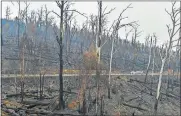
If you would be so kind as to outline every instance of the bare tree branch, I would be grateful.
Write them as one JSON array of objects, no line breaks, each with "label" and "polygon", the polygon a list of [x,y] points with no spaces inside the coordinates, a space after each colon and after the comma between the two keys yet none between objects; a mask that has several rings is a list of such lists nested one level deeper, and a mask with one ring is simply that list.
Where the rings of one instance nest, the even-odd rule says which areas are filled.
[{"label": "bare tree branch", "polygon": [[134,7],[129,7],[132,5],[130,4],[124,9],[123,10],[120,14],[118,20],[121,20],[119,19],[123,16],[122,15],[127,9],[132,8]]},{"label": "bare tree branch", "polygon": [[103,16],[110,14],[110,13],[116,9],[117,8],[112,8],[111,10],[105,13],[103,13]]},{"label": "bare tree branch", "polygon": [[169,25],[166,25],[167,27],[168,33],[170,38],[171,34],[171,30]]},{"label": "bare tree branch", "polygon": [[173,35],[174,37],[180,30],[180,26],[175,32]]},{"label": "bare tree branch", "polygon": [[64,10],[66,11],[64,12],[69,11],[75,12],[87,18],[88,20],[88,17],[84,14],[86,13],[80,13],[79,11],[75,10]]},{"label": "bare tree branch", "polygon": [[165,9],[166,13],[169,15],[170,15],[172,21],[173,21],[172,14],[167,11],[167,9]]},{"label": "bare tree branch", "polygon": [[59,1],[56,1],[58,7],[61,8],[61,5]]},{"label": "bare tree branch", "polygon": [[58,16],[59,18],[60,16],[60,15],[54,11],[52,9],[52,12]]}]

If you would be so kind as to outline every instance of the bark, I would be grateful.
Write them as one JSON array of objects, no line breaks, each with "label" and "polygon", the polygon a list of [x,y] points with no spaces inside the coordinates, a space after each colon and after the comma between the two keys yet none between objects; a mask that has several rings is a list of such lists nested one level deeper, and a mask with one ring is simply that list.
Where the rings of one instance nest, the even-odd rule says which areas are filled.
[{"label": "bark", "polygon": [[145,81],[146,83],[147,79],[148,74],[151,61],[152,51],[152,38],[151,36],[151,41],[149,51],[149,61],[147,65],[147,68],[145,77]]},{"label": "bark", "polygon": [[[17,41],[18,40],[17,44],[18,42],[18,48],[19,46],[19,41],[20,37],[19,39],[19,33],[20,29],[19,28],[20,28],[19,24],[20,18],[20,1],[18,1],[18,20],[17,18],[18,22],[18,37]],[[16,94],[17,92],[17,79],[15,75],[15,84]]]},{"label": "bark", "polygon": [[166,60],[166,58],[164,58],[163,60],[162,58],[162,63],[160,73],[159,80],[157,88],[157,92],[156,99],[154,107],[154,114],[156,115],[157,114],[158,102],[160,96],[160,92],[162,80],[163,70]]},{"label": "bark", "polygon": [[46,8],[45,13],[46,13],[45,20],[46,25],[45,30],[45,44],[47,40],[47,35],[48,23],[48,13],[46,5],[45,7]]},{"label": "bark", "polygon": [[42,94],[43,96],[44,86],[44,75],[46,74],[43,74],[42,81]]},{"label": "bark", "polygon": [[111,74],[112,60],[114,47],[114,38],[112,41],[111,54],[110,60],[109,73],[109,80],[108,93],[108,97],[110,100],[111,96],[111,90],[110,92],[111,88]]},{"label": "bark", "polygon": [[62,42],[63,38],[63,21],[64,7],[64,3],[66,2],[62,1],[61,0],[61,4],[57,1],[56,0],[58,7],[59,5],[60,11],[60,15],[61,13],[60,18],[60,38],[58,39],[57,40],[58,43],[60,48],[59,51],[60,49],[59,54],[59,62],[60,60],[59,69],[59,90],[60,88],[59,95],[59,107],[60,109],[64,109],[65,107],[65,105],[63,97],[63,46]]},{"label": "bark", "polygon": [[[170,85],[170,72],[169,71],[171,67],[168,66],[168,70],[167,79],[167,86],[166,93],[168,94],[169,89]],[[168,60],[169,58],[168,62],[168,65],[170,65],[170,59],[171,57],[170,54]]]},{"label": "bark", "polygon": [[42,106],[46,105],[49,105],[50,104],[50,100],[46,101],[48,100],[41,101],[33,100],[29,101],[31,100],[27,101],[24,101],[21,103],[29,105],[31,104],[32,106],[32,104],[35,105],[44,105]]},{"label": "bark", "polygon": [[99,6],[98,14],[99,18],[98,16],[99,20],[98,27],[98,35],[96,39],[96,46],[97,60],[97,64],[96,68],[97,66],[96,73],[96,79],[97,77],[96,84],[97,88],[96,99],[96,116],[98,112],[97,110],[98,108],[99,92],[99,86],[100,72],[100,51],[101,47],[100,49],[101,45],[100,47],[101,43],[102,29],[102,1],[100,1],[98,2]]},{"label": "bark", "polygon": [[[172,45],[174,36],[177,34],[180,29],[179,27],[176,31],[176,26],[178,25],[176,19],[178,13],[180,13],[180,10],[175,10],[174,11],[175,7],[176,2],[175,1],[172,5],[172,12],[170,13],[167,12],[169,11],[165,10],[167,13],[168,14],[169,14],[171,19],[172,21],[172,28],[171,30],[169,25],[167,25],[169,37],[169,41],[166,45],[165,57],[164,55],[164,58],[162,53],[164,52],[160,53],[160,55],[162,60],[162,64],[160,72],[159,80],[157,89],[157,93],[154,109],[155,111],[154,112],[155,116],[157,114],[157,110],[159,98],[161,85],[161,81],[163,73],[163,70],[166,60],[172,49]],[[172,15],[175,15],[173,18]]]},{"label": "bark", "polygon": [[151,86],[150,95],[152,95],[152,91],[153,83],[153,79],[151,77]]},{"label": "bark", "polygon": [[101,109],[100,114],[102,116],[104,115],[104,96],[101,96],[101,106],[100,111]]},{"label": "bark", "polygon": [[150,95],[152,95],[152,89],[153,81],[153,77],[155,66],[155,59],[156,45],[157,39],[155,37],[155,41],[153,42],[155,42],[154,46],[153,55],[153,60],[152,64],[153,62],[152,73],[151,84],[151,88]]},{"label": "bark", "polygon": [[20,63],[21,69],[20,67],[21,71],[21,103],[24,99],[24,36],[22,39],[22,44],[21,42],[22,48],[21,46],[21,51],[20,58],[21,56]]},{"label": "bark", "polygon": [[170,86],[170,80],[169,76],[170,76],[168,72],[167,79],[167,83],[166,94],[168,94]]},{"label": "bark", "polygon": [[129,106],[127,107],[135,108],[139,110],[147,111],[148,110],[140,107],[135,106],[125,103],[122,104],[125,106]]}]

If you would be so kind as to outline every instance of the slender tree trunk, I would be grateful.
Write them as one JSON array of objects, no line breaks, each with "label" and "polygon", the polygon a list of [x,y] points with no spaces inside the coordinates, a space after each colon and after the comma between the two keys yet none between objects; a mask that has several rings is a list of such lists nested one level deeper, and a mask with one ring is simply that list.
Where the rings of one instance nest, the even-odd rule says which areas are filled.
[{"label": "slender tree trunk", "polygon": [[43,96],[44,86],[44,75],[46,74],[43,74],[42,81],[42,94]]},{"label": "slender tree trunk", "polygon": [[145,82],[146,84],[148,74],[151,61],[152,51],[152,36],[151,39],[149,54],[149,61],[147,67],[145,78]]},{"label": "slender tree trunk", "polygon": [[111,90],[110,92],[111,88],[111,75],[112,61],[113,54],[114,46],[114,38],[112,41],[111,53],[110,60],[109,73],[109,80],[108,93],[108,97],[110,100],[111,96]]},{"label": "slender tree trunk", "polygon": [[[166,93],[167,95],[170,87],[170,77],[169,70],[170,72],[170,67],[168,66],[168,70],[167,79],[167,84]],[[169,58],[168,64],[169,66],[170,64],[170,55]]]},{"label": "slender tree trunk", "polygon": [[40,101],[42,98],[42,90],[41,92],[42,88],[42,81],[41,70],[40,72]]},{"label": "slender tree trunk", "polygon": [[25,34],[22,39],[22,43],[21,54],[22,59],[21,60],[21,102],[23,102],[24,98],[24,72],[25,68],[24,63],[24,55],[25,45],[25,41],[27,38],[27,0],[26,3],[26,25]]},{"label": "slender tree trunk", "polygon": [[67,20],[68,14],[69,13],[65,12],[65,21],[66,19],[65,24],[65,33],[66,45],[66,55],[68,55],[68,38],[69,40],[68,35],[68,27]]},{"label": "slender tree trunk", "polygon": [[151,86],[150,95],[152,95],[152,89],[153,79],[154,75],[153,77],[154,71],[154,63],[155,65],[154,60],[155,56],[155,52],[154,50],[153,62],[152,74],[151,81]]},{"label": "slender tree trunk", "polygon": [[155,66],[155,59],[156,45],[157,40],[156,37],[154,42],[156,43],[154,43],[153,54],[153,60],[152,64],[153,62],[152,73],[151,84],[151,88],[150,95],[152,95],[152,89],[153,79],[154,75],[152,74],[154,74]]},{"label": "slender tree trunk", "polygon": [[19,35],[20,31],[19,33],[20,29],[19,30],[20,26],[20,23],[19,25],[20,21],[20,1],[18,1],[18,6],[19,4],[18,8],[19,6],[18,13],[18,43],[17,41],[18,45],[19,48],[19,39],[20,41]]},{"label": "slender tree trunk", "polygon": [[154,107],[154,113],[156,116],[157,113],[158,103],[160,95],[160,92],[162,80],[163,71],[166,60],[166,58],[164,58],[163,60],[162,58],[162,63],[160,72],[159,81],[157,87],[157,92],[156,99]]},{"label": "slender tree trunk", "polygon": [[61,1],[61,7],[60,11],[61,9],[60,14],[61,14],[60,23],[60,36],[59,45],[60,49],[59,56],[60,63],[59,74],[59,87],[60,85],[59,90],[60,88],[59,95],[59,107],[60,109],[64,109],[65,107],[64,101],[63,98],[63,47],[62,43],[63,35],[63,16],[64,10],[63,12],[64,8],[64,1]]},{"label": "slender tree trunk", "polygon": [[100,111],[101,109],[100,114],[102,116],[104,115],[104,96],[101,96],[101,106]]},{"label": "slender tree trunk", "polygon": [[[19,35],[19,26],[20,14],[20,1],[18,1],[19,10],[18,13],[18,34],[17,43],[19,49],[19,38],[20,40]],[[15,83],[16,95],[17,93],[17,77],[15,75]]]},{"label": "slender tree trunk", "polygon": [[45,20],[46,25],[45,30],[45,44],[47,41],[47,36],[48,24],[48,14],[46,4],[45,7],[46,9],[45,12],[46,13]]},{"label": "slender tree trunk", "polygon": [[[179,40],[179,46],[178,46],[178,49],[179,49],[179,64],[181,63],[180,59],[181,60],[181,12],[180,12],[180,31],[179,31],[179,38],[180,40]],[[180,76],[177,77],[181,77],[181,65],[180,68],[178,69],[179,70],[179,74]],[[181,1],[180,1],[180,11],[181,11]],[[181,106],[181,103],[180,103],[180,106]],[[180,69],[180,70],[179,69]]]},{"label": "slender tree trunk", "polygon": [[98,11],[99,16],[98,14],[99,21],[98,26],[99,24],[98,29],[98,34],[96,44],[97,48],[96,46],[97,58],[97,63],[96,76],[97,80],[96,81],[97,85],[96,83],[97,88],[96,99],[96,116],[98,112],[97,109],[98,111],[98,107],[99,93],[99,86],[100,72],[100,49],[101,45],[100,47],[101,43],[101,37],[102,29],[101,31],[102,27],[102,1],[100,1],[98,2],[99,6],[99,11],[98,9],[99,13]]},{"label": "slender tree trunk", "polygon": [[21,102],[23,102],[24,98],[24,36],[22,39],[22,44],[21,53],[20,57],[21,55],[21,62],[20,60],[21,64],[20,62],[21,68]]}]

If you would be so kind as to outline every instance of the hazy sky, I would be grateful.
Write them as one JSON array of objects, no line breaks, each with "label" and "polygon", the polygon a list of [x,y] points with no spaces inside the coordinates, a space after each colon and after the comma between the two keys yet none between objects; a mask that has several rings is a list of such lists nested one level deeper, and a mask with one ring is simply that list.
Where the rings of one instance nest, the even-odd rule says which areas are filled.
[{"label": "hazy sky", "polygon": [[[162,43],[168,40],[168,35],[166,25],[171,23],[170,17],[168,15],[165,11],[165,7],[168,11],[171,11],[171,2],[132,2],[132,5],[130,6],[134,7],[125,12],[124,16],[128,16],[129,17],[129,21],[133,21],[138,20],[140,26],[138,30],[143,31],[139,39],[142,43],[143,42],[146,35],[151,34],[155,32],[158,37],[158,44]],[[131,3],[131,2],[103,2],[103,10],[107,5],[107,10],[111,10],[110,9],[115,7],[116,8],[112,13],[108,15],[108,20],[109,22],[108,27],[112,24],[113,20],[118,19],[116,18],[120,15],[119,14],[125,7]],[[91,14],[98,14],[97,8],[98,8],[97,2],[75,2],[75,3],[71,8],[71,9],[75,9],[83,13],[86,13],[87,17]],[[29,9],[30,10],[35,10],[39,9],[42,5],[46,4],[48,9],[50,10],[54,10],[55,12],[59,13],[60,11],[55,2],[31,2]],[[14,6],[9,2],[3,2],[2,5],[3,10],[2,12],[2,16],[5,17],[5,9],[7,5],[9,5],[13,14],[12,15],[11,17],[17,16],[18,11],[18,7],[17,3],[13,2]],[[86,20],[83,16],[80,15],[75,13],[76,15],[76,19],[78,24],[81,25],[82,22]],[[21,5],[22,10],[25,6],[23,2],[22,1]],[[121,32],[120,36],[124,37],[124,36]],[[59,21],[57,18],[57,23],[58,25]],[[49,14],[55,16],[55,17],[57,16],[53,14]]]}]

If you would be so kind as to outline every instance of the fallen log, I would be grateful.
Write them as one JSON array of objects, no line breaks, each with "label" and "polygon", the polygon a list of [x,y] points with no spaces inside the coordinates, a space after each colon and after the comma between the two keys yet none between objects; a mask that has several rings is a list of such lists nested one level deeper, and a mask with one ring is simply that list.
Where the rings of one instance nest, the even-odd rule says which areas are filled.
[{"label": "fallen log", "polygon": [[22,110],[23,111],[24,110],[26,114],[36,114],[49,116],[47,115],[51,116],[58,115],[63,115],[78,116],[82,116],[76,112],[71,112],[73,113],[62,111],[52,111],[54,112],[42,109],[38,110],[36,109],[32,109],[18,108],[14,108],[8,107],[4,108],[3,106],[2,110],[6,112],[8,112],[12,114],[11,112],[13,112],[13,114],[16,114],[13,116],[21,116],[18,114],[14,112],[16,111]]},{"label": "fallen log", "polygon": [[139,83],[150,84],[156,84],[158,83],[153,83],[145,82],[133,79],[131,79],[127,82],[133,82],[134,81]]},{"label": "fallen log", "polygon": [[35,103],[35,105],[33,104],[34,105],[30,105],[26,108],[29,109],[30,109],[37,106]]},{"label": "fallen log", "polygon": [[135,85],[129,84],[130,86],[131,87],[135,89],[144,93],[145,93],[151,96],[153,96],[155,96],[153,94],[151,95],[149,94],[151,93],[148,93],[148,92],[144,90],[144,91],[137,86]]},{"label": "fallen log", "polygon": [[51,102],[46,100],[45,102],[45,100],[43,101],[33,100],[35,101],[31,100],[33,101],[25,101],[21,102],[24,104],[31,105],[49,105],[50,103]]},{"label": "fallen log", "polygon": [[51,101],[47,108],[48,110],[53,111],[57,108],[58,103],[58,99],[59,97],[58,96],[53,99]]},{"label": "fallen log", "polygon": [[50,116],[59,115],[64,115],[77,116],[83,116],[81,115],[77,113],[77,115],[75,112],[69,113],[71,112],[59,111],[54,111],[54,112],[43,110],[26,110],[26,113],[31,114],[40,114],[48,116],[46,115]]},{"label": "fallen log", "polygon": [[[5,96],[10,98],[11,97],[17,97],[21,96],[21,93],[16,93],[18,94],[8,94]],[[24,96],[37,97],[37,96],[30,92],[24,92]]]},{"label": "fallen log", "polygon": [[132,98],[126,101],[127,102],[129,102],[139,98],[139,96]]},{"label": "fallen log", "polygon": [[[71,91],[64,91],[66,90],[62,91],[65,93],[72,94],[78,94],[78,93]],[[49,89],[49,91],[54,92],[58,91],[60,90],[53,89]]]},{"label": "fallen log", "polygon": [[[159,93],[168,97],[175,98],[173,99],[179,100],[180,98],[180,96],[178,96],[171,94],[172,93],[167,94],[163,92],[161,92]],[[143,84],[143,87],[144,85],[147,89],[151,90],[151,91],[156,93],[156,90],[153,89],[147,86],[145,85],[147,84]],[[147,91],[140,90],[143,92],[148,94],[150,93],[145,92]],[[134,85],[136,88],[137,90],[138,88],[138,87]],[[136,82],[138,82],[137,80]]]},{"label": "fallen log", "polygon": [[20,116],[20,115],[16,113],[13,109],[1,108],[1,110],[13,116]]},{"label": "fallen log", "polygon": [[17,97],[22,95],[19,93],[17,94],[9,94],[5,96],[7,97]]},{"label": "fallen log", "polygon": [[127,107],[135,108],[139,110],[148,111],[148,110],[143,108],[131,105],[130,104],[122,103],[124,106],[129,106]]},{"label": "fallen log", "polygon": [[[173,98],[177,100],[180,100],[180,96],[172,95],[174,94],[168,93],[169,94],[162,92],[160,92],[160,94],[165,95],[165,96]],[[154,92],[156,92],[156,90],[152,89],[149,87],[145,85],[147,88]]]},{"label": "fallen log", "polygon": [[[73,94],[78,94],[78,93],[70,91],[63,91],[64,93]],[[58,91],[59,91],[59,90],[58,89]]]}]

